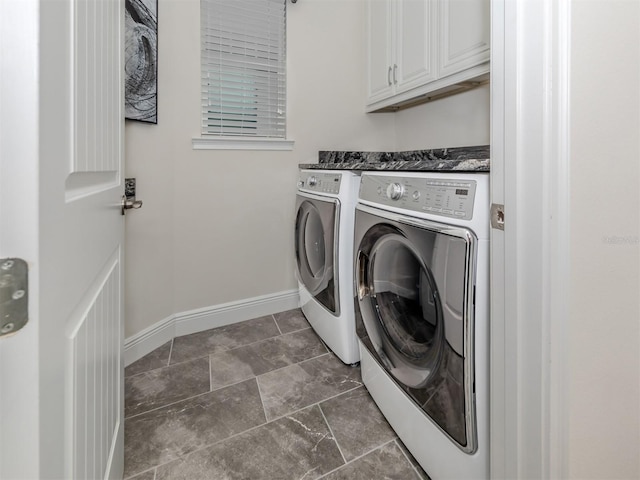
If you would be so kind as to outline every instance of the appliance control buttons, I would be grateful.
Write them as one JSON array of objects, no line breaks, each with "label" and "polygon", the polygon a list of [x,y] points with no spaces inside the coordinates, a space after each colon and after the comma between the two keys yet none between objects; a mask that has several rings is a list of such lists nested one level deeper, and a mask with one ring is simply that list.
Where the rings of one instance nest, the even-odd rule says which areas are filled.
[{"label": "appliance control buttons", "polygon": [[318,182],[317,178],[314,176],[310,176],[307,182],[309,186],[316,186]]},{"label": "appliance control buttons", "polygon": [[437,178],[437,174],[426,178],[422,175],[416,174],[416,177],[395,175],[368,174],[364,173],[362,177],[359,193],[359,199],[374,205],[379,204],[437,216],[453,218],[460,220],[471,220],[473,216],[476,187],[476,180],[462,180],[450,178]]},{"label": "appliance control buttons", "polygon": [[404,187],[402,184],[398,183],[392,183],[388,185],[386,193],[387,193],[387,197],[392,200],[396,200],[400,199],[403,195],[405,191]]}]

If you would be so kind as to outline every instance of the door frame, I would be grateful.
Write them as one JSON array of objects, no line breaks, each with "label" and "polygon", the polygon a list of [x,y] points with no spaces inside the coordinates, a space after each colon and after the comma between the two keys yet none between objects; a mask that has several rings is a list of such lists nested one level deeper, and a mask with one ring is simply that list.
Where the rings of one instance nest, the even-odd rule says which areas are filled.
[{"label": "door frame", "polygon": [[568,293],[570,276],[569,185],[570,160],[569,135],[571,0],[492,0],[491,127],[491,195],[493,203],[505,205],[505,231],[493,229],[491,240],[491,478],[566,478],[568,473],[568,412],[566,384],[569,311]]}]

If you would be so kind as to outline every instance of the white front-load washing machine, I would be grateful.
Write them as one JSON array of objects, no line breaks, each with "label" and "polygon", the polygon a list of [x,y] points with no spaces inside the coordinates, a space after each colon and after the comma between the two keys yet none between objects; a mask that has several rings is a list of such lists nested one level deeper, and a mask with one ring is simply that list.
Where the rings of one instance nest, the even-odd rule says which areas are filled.
[{"label": "white front-load washing machine", "polygon": [[488,431],[489,393],[488,373],[489,363],[489,177],[487,173],[365,172],[362,176],[358,203],[355,215],[355,304],[357,331],[360,341],[363,382],[393,428],[419,463],[433,479],[485,479],[489,477],[489,435]]},{"label": "white front-load washing machine", "polygon": [[352,171],[322,170],[301,170],[299,174],[298,188],[296,199],[295,241],[296,271],[299,286],[300,306],[309,323],[330,349],[346,364],[354,364],[361,360],[355,328],[353,294],[353,226],[360,176]]}]

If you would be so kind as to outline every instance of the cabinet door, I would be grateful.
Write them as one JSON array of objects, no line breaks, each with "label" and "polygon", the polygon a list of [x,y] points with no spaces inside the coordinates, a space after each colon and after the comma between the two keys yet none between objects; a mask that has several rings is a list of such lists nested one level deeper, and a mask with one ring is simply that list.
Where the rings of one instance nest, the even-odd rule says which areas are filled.
[{"label": "cabinet door", "polygon": [[447,76],[489,61],[490,55],[490,0],[441,0],[439,16],[440,20],[440,46],[439,77]]},{"label": "cabinet door", "polygon": [[367,5],[367,43],[368,87],[367,92],[368,104],[391,96],[394,91],[392,77],[393,51],[392,0],[368,0]]},{"label": "cabinet door", "polygon": [[393,80],[396,85],[396,92],[399,93],[432,81],[436,78],[436,63],[433,55],[435,43],[437,39],[435,30],[436,0],[401,0],[396,3],[396,10],[397,40],[395,60],[392,73]]}]

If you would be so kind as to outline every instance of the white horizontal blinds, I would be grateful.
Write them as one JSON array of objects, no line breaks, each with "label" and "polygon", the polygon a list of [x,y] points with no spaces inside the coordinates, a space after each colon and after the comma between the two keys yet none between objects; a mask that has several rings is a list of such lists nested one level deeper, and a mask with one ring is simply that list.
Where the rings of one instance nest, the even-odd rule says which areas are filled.
[{"label": "white horizontal blinds", "polygon": [[224,136],[285,137],[285,79],[286,75],[285,54],[285,0],[201,0],[202,70],[202,134]]}]

